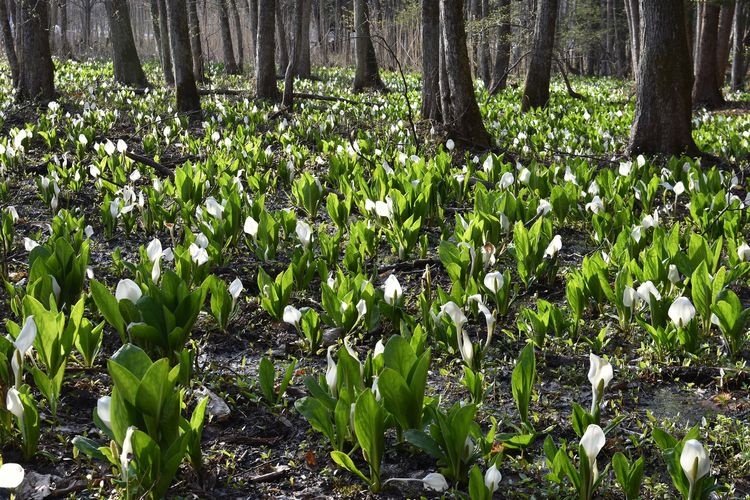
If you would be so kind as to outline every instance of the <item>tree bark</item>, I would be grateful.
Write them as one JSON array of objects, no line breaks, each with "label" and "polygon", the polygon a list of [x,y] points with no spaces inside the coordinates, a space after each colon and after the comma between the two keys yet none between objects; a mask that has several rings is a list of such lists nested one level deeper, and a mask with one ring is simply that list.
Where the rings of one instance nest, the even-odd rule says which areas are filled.
[{"label": "tree bark", "polygon": [[639,0],[625,0],[626,15],[628,22],[630,45],[631,70],[634,79],[637,77],[639,65],[639,58],[641,49],[640,44],[640,15]]},{"label": "tree bark", "polygon": [[443,49],[452,110],[452,121],[446,124],[452,132],[455,137],[469,145],[481,148],[489,148],[492,140],[484,126],[479,108],[475,97],[469,62],[464,23],[464,0],[440,0],[440,13],[442,29]]},{"label": "tree bark", "polygon": [[692,94],[693,105],[705,107],[711,109],[723,104],[724,100],[719,87],[717,74],[718,70],[717,51],[718,29],[720,5],[709,2],[702,4],[701,29],[696,65],[696,71]]},{"label": "tree bark", "polygon": [[421,0],[422,72],[422,102],[421,115],[423,119],[441,121],[440,88],[440,41],[439,12],[439,0]]},{"label": "tree bark", "polygon": [[47,101],[54,99],[54,68],[51,56],[49,37],[47,3],[39,0],[20,0],[19,7],[19,15],[16,25],[18,41],[19,82],[17,97],[18,101],[36,100]]},{"label": "tree bark", "polygon": [[17,89],[19,82],[19,65],[16,53],[15,43],[12,30],[11,31],[10,21],[7,4],[4,0],[0,0],[0,30],[2,34],[5,54],[9,64],[13,87]]},{"label": "tree bark", "polygon": [[746,16],[747,12],[745,3],[740,3],[736,8],[735,16],[733,26],[733,33],[732,37],[733,41],[733,52],[731,74],[731,87],[733,91],[738,91],[742,90],[744,85],[745,55],[745,48],[744,43]]},{"label": "tree bark", "polygon": [[71,46],[68,37],[68,0],[58,0],[59,14],[60,38],[61,36],[60,54],[62,58],[67,59],[71,57],[72,53]]},{"label": "tree bark", "polygon": [[301,41],[299,57],[297,58],[296,69],[296,75],[300,78],[310,78],[312,74],[311,69],[310,42],[310,29],[312,9],[312,0],[302,0],[302,12]]},{"label": "tree bark", "polygon": [[293,0],[292,31],[292,38],[290,59],[285,72],[283,99],[282,104],[291,110],[293,104],[293,85],[298,59],[302,50],[303,14],[303,4],[305,0]]},{"label": "tree bark", "polygon": [[161,32],[158,0],[150,0],[150,9],[152,24],[152,28],[155,42],[160,63],[163,69],[164,65],[164,58],[161,41]]},{"label": "tree bark", "polygon": [[218,7],[218,11],[219,25],[221,37],[223,56],[224,67],[227,74],[238,74],[238,68],[235,59],[228,11],[227,0],[219,0]]},{"label": "tree bark", "polygon": [[279,71],[282,75],[288,64],[289,57],[286,34],[286,29],[284,23],[281,0],[276,0],[275,7],[275,25],[276,39],[279,61]]},{"label": "tree bark", "polygon": [[500,21],[497,28],[497,39],[495,43],[495,58],[493,70],[492,83],[490,93],[494,95],[506,88],[507,84],[508,68],[510,63],[511,39],[511,0],[499,0],[499,11]]},{"label": "tree bark", "polygon": [[261,99],[267,99],[275,102],[279,100],[280,96],[276,82],[275,63],[275,9],[276,11],[275,0],[258,0],[258,11],[256,67],[255,73],[256,83],[256,96]]},{"label": "tree bark", "polygon": [[187,7],[184,0],[168,0],[167,5],[170,40],[174,70],[174,78],[176,90],[176,100],[177,110],[182,113],[189,113],[193,119],[199,118],[201,109],[200,100],[193,71],[193,62],[190,47],[190,35],[188,25]]},{"label": "tree bark", "polygon": [[255,67],[256,63],[257,42],[258,14],[258,0],[248,0],[248,6],[250,37],[250,42],[251,50],[250,50],[253,67]]},{"label": "tree bark", "polygon": [[197,0],[187,0],[190,43],[192,57],[194,77],[197,83],[201,83],[205,81],[205,72],[203,51],[201,39],[201,32],[198,12],[197,9]]},{"label": "tree bark", "polygon": [[445,53],[445,41],[442,30],[440,30],[439,53],[439,80],[440,102],[440,113],[444,124],[449,124],[453,122],[453,108],[451,98],[451,92],[448,77],[448,72]]},{"label": "tree bark", "polygon": [[378,63],[371,37],[370,30],[369,14],[366,0],[354,0],[354,24],[356,35],[355,45],[356,55],[356,69],[353,86],[354,92],[359,92],[367,88],[379,90],[385,89],[385,85],[381,79],[379,73]]},{"label": "tree bark", "polygon": [[642,45],[637,82],[635,115],[628,150],[629,154],[661,154],[678,155],[684,153],[694,155],[699,153],[691,134],[692,103],[691,99],[692,75],[688,42],[684,0],[641,0],[641,29]]},{"label": "tree bark", "polygon": [[718,35],[717,42],[717,83],[720,89],[723,86],[726,79],[727,68],[729,64],[730,40],[735,9],[735,1],[732,0],[727,3],[722,4],[719,17]]},{"label": "tree bark", "polygon": [[113,61],[114,77],[116,82],[126,86],[141,88],[147,87],[148,83],[139,58],[136,48],[131,25],[129,8],[126,0],[106,0],[104,5],[108,15],[113,55]]},{"label": "tree bark", "polygon": [[236,62],[238,74],[242,74],[244,70],[244,42],[243,29],[240,14],[236,0],[229,0],[229,5],[236,35],[237,41],[237,48],[236,52],[237,56]]},{"label": "tree bark", "polygon": [[171,36],[168,22],[167,5],[165,0],[157,0],[158,4],[159,22],[161,37],[162,68],[166,84],[169,86],[174,86],[175,82],[174,71],[172,59],[172,51],[170,37]]},{"label": "tree bark", "polygon": [[558,6],[558,0],[539,0],[532,52],[523,95],[521,111],[524,112],[532,108],[545,107],[548,103],[550,94],[549,88],[551,73],[552,54],[554,45],[555,29]]}]

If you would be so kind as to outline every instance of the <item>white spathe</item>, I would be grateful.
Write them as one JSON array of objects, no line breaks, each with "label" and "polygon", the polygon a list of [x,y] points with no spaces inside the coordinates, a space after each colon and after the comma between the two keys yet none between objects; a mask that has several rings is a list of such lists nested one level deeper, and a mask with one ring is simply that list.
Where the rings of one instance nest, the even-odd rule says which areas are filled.
[{"label": "white spathe", "polygon": [[485,485],[493,494],[499,488],[499,484],[502,479],[502,475],[497,468],[498,467],[494,464],[485,472],[484,481]]},{"label": "white spathe", "polygon": [[668,311],[668,314],[673,323],[678,327],[683,327],[689,323],[695,317],[696,311],[689,298],[682,296],[674,300]]},{"label": "white spathe", "polygon": [[504,285],[504,278],[502,274],[498,271],[494,271],[486,274],[484,278],[483,282],[486,288],[492,293],[496,293],[502,289]]},{"label": "white spathe", "polygon": [[283,314],[283,321],[296,327],[298,327],[301,320],[301,311],[291,305],[287,305],[284,309]]},{"label": "white spathe", "polygon": [[126,299],[135,304],[142,296],[142,292],[139,286],[132,279],[124,279],[119,281],[117,287],[116,286],[115,298],[119,301]]},{"label": "white spathe", "polygon": [[386,303],[392,306],[398,301],[403,294],[403,290],[397,278],[393,273],[386,280],[384,286],[384,298]]},{"label": "white spathe", "polygon": [[422,479],[422,481],[424,488],[430,490],[440,492],[446,491],[449,487],[449,486],[445,478],[442,474],[435,472],[428,474]]},{"label": "white spathe", "polygon": [[103,396],[98,399],[97,404],[97,415],[102,422],[107,428],[111,429],[111,396]]},{"label": "white spathe", "polygon": [[0,468],[0,488],[5,489],[16,489],[23,481],[25,476],[25,472],[22,466],[16,463],[4,463]]},{"label": "white spathe", "polygon": [[609,362],[598,356],[590,352],[590,366],[588,374],[588,378],[592,386],[592,396],[594,404],[600,400],[602,396],[599,392],[600,384],[602,390],[608,386],[613,377],[613,367]]},{"label": "white spathe", "polygon": [[703,446],[698,440],[691,439],[685,442],[680,458],[680,464],[692,488],[695,483],[710,472],[710,460]]}]

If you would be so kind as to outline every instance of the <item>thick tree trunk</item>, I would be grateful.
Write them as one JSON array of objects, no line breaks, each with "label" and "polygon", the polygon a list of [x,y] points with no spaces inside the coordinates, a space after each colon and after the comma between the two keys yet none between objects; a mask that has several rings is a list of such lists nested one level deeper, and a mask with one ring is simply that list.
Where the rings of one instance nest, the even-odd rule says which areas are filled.
[{"label": "thick tree trunk", "polygon": [[275,0],[258,0],[258,11],[256,67],[255,73],[256,85],[256,94],[257,98],[279,101],[280,95],[276,82],[275,61],[275,9]]},{"label": "thick tree trunk", "polygon": [[521,110],[523,112],[532,108],[545,107],[548,103],[550,94],[549,89],[558,4],[558,0],[539,0],[532,52],[525,84]]},{"label": "thick tree trunk", "polygon": [[355,45],[356,53],[356,69],[353,86],[354,92],[359,92],[367,88],[379,90],[385,89],[385,86],[379,75],[378,63],[371,37],[370,30],[369,14],[366,0],[354,0],[354,24],[356,35]]},{"label": "thick tree trunk", "polygon": [[238,74],[242,74],[244,70],[244,42],[243,29],[239,10],[235,0],[229,0],[229,4],[237,40],[237,57],[236,61]]},{"label": "thick tree trunk", "polygon": [[19,9],[20,14],[16,25],[18,40],[19,83],[17,97],[18,101],[35,100],[48,101],[54,98],[54,68],[51,56],[49,38],[47,2],[37,0],[20,0]]},{"label": "thick tree trunk", "polygon": [[178,111],[184,113],[190,113],[192,118],[199,118],[201,109],[200,100],[193,71],[193,62],[190,47],[190,35],[188,25],[188,15],[185,0],[168,0],[167,4],[170,39],[174,69],[174,76],[176,91],[176,102]]},{"label": "thick tree trunk", "polygon": [[312,74],[311,69],[310,44],[310,30],[312,7],[312,0],[302,0],[302,17],[300,53],[297,58],[296,69],[296,75],[300,78],[310,78]]},{"label": "thick tree trunk", "polygon": [[114,77],[116,82],[131,87],[143,88],[149,85],[142,67],[135,44],[130,19],[130,14],[127,0],[105,0],[105,7],[109,21],[110,33],[112,45]]},{"label": "thick tree trunk", "polygon": [[722,4],[720,12],[717,42],[717,83],[720,89],[724,85],[726,78],[726,74],[729,63],[730,43],[730,36],[732,31],[732,27],[735,9],[735,1],[730,1],[727,3]]},{"label": "thick tree trunk", "polygon": [[733,36],[732,34],[733,45],[732,52],[733,50],[731,76],[731,87],[733,91],[738,91],[742,90],[744,85],[745,55],[745,48],[744,43],[746,16],[747,12],[745,4],[741,3],[736,7],[735,16],[733,26]]},{"label": "thick tree trunk", "polygon": [[445,122],[457,139],[472,146],[483,148],[489,148],[492,140],[484,126],[479,108],[474,93],[466,42],[466,34],[464,24],[464,0],[440,0],[440,11],[444,56],[452,110],[452,122]]},{"label": "thick tree trunk", "polygon": [[165,0],[157,0],[158,4],[159,18],[159,23],[161,36],[160,45],[161,43],[162,64],[162,68],[166,84],[169,86],[175,86],[175,81],[172,57],[172,45],[170,40],[171,34],[169,29],[167,9],[167,5]]},{"label": "thick tree trunk", "polygon": [[629,154],[699,154],[691,134],[692,103],[691,98],[692,75],[686,25],[684,0],[641,0],[642,48],[637,85],[635,116],[631,131]]},{"label": "thick tree trunk", "polygon": [[2,31],[2,35],[5,54],[9,64],[13,86],[15,88],[17,88],[19,83],[19,66],[16,54],[15,42],[11,28],[7,4],[4,0],[0,0],[0,31]]},{"label": "thick tree trunk", "polygon": [[626,15],[628,22],[629,36],[630,44],[629,44],[632,74],[634,79],[637,77],[639,64],[639,58],[641,49],[640,44],[640,15],[639,0],[625,0],[625,5]]},{"label": "thick tree trunk", "polygon": [[510,22],[511,16],[511,0],[499,0],[499,11],[500,21],[497,28],[497,39],[495,43],[495,60],[493,70],[491,90],[490,91],[493,95],[505,89],[507,85],[507,75],[510,62],[511,40],[511,26]]},{"label": "thick tree trunk", "polygon": [[201,83],[205,81],[205,76],[204,59],[201,38],[201,32],[198,12],[197,9],[197,0],[187,0],[189,29],[190,37],[190,43],[193,65],[192,63],[194,77],[197,83]]},{"label": "thick tree trunk", "polygon": [[256,65],[257,39],[258,15],[258,0],[248,0],[249,27],[250,31],[250,36],[251,56],[253,67],[257,66]]},{"label": "thick tree trunk", "polygon": [[421,115],[423,119],[441,121],[440,88],[440,40],[439,11],[439,0],[421,0],[422,72],[422,102]]},{"label": "thick tree trunk", "polygon": [[698,58],[695,65],[697,70],[695,76],[692,93],[693,106],[704,106],[711,109],[721,105],[724,101],[718,84],[717,42],[720,5],[707,2],[702,5],[701,33],[698,51]]},{"label": "thick tree trunk", "polygon": [[295,69],[298,64],[298,59],[302,49],[303,39],[302,41],[303,23],[303,4],[305,0],[293,0],[292,30],[291,49],[290,59],[285,72],[283,99],[283,105],[290,109],[293,107],[293,85],[295,74]]},{"label": "thick tree trunk", "polygon": [[284,22],[281,0],[276,0],[275,7],[275,28],[279,62],[279,67],[278,67],[280,74],[283,74],[289,62],[289,57],[286,34],[287,31]]},{"label": "thick tree trunk", "polygon": [[228,11],[227,0],[219,0],[218,9],[218,14],[223,54],[223,59],[225,70],[227,74],[238,74],[238,68],[235,59]]}]

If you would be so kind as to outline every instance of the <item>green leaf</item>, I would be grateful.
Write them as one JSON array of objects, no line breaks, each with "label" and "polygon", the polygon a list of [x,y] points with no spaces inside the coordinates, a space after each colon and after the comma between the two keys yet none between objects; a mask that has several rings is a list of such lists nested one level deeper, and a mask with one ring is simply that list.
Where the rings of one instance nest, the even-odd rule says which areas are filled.
[{"label": "green leaf", "polygon": [[337,464],[360,477],[361,479],[369,484],[371,480],[365,476],[355,465],[350,456],[340,451],[331,451],[331,457]]},{"label": "green leaf", "polygon": [[108,288],[96,280],[91,280],[90,285],[91,295],[98,309],[104,317],[107,322],[117,331],[123,343],[126,342],[125,324],[116,299],[110,292]]},{"label": "green leaf", "polygon": [[536,375],[536,365],[533,344],[528,344],[520,353],[516,366],[513,371],[511,380],[513,396],[523,423],[530,425],[528,418],[528,409],[535,377]]}]

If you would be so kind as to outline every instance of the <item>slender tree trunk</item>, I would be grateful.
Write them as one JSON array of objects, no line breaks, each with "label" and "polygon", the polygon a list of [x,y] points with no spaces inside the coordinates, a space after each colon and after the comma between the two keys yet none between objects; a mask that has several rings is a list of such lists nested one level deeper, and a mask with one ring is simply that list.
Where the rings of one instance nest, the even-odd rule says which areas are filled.
[{"label": "slender tree trunk", "polygon": [[733,91],[738,91],[742,90],[744,85],[745,53],[745,47],[744,42],[746,17],[747,13],[745,4],[741,3],[737,5],[735,15],[733,26],[733,38],[731,77],[731,86]]},{"label": "slender tree trunk", "polygon": [[176,100],[177,110],[182,113],[190,113],[193,119],[199,118],[201,109],[200,100],[193,70],[193,62],[190,47],[190,35],[188,25],[188,15],[185,0],[168,0],[167,4],[170,39],[174,69],[174,76],[176,91]]},{"label": "slender tree trunk", "polygon": [[723,87],[726,77],[727,69],[729,64],[730,40],[735,9],[735,1],[730,1],[727,3],[722,4],[720,12],[719,21],[717,43],[717,83],[719,88]]},{"label": "slender tree trunk", "polygon": [[68,0],[58,0],[59,14],[60,37],[61,37],[60,53],[62,58],[67,59],[71,57],[72,53],[71,46],[68,37]]},{"label": "slender tree trunk", "polygon": [[698,56],[696,64],[697,71],[695,77],[692,93],[692,98],[694,106],[704,106],[710,109],[721,105],[724,101],[718,84],[717,42],[720,5],[706,2],[702,7],[701,35],[699,43]]},{"label": "slender tree trunk", "polygon": [[92,0],[84,0],[82,3],[82,32],[84,45],[86,49],[89,49],[91,44],[91,20],[93,4],[92,5]]},{"label": "slender tree trunk", "polygon": [[129,8],[126,0],[106,0],[104,5],[108,16],[113,55],[113,65],[115,81],[123,85],[141,88],[147,87],[148,83],[139,58],[134,39],[131,25]]},{"label": "slender tree trunk", "polygon": [[276,83],[275,59],[275,0],[258,0],[258,11],[256,67],[255,75],[256,81],[256,96],[261,99],[266,99],[276,102],[281,97]]},{"label": "slender tree trunk", "polygon": [[625,5],[626,15],[628,22],[630,44],[631,68],[634,79],[637,77],[639,64],[639,58],[641,49],[640,44],[640,15],[639,0],[625,0]]},{"label": "slender tree trunk", "polygon": [[[440,102],[440,113],[444,124],[448,124],[452,123],[454,119],[453,112],[453,107],[451,99],[451,92],[448,77],[448,71],[445,54],[445,40],[443,36],[442,28],[440,28],[439,41],[439,80]],[[440,27],[439,22],[436,26]]]},{"label": "slender tree trunk", "polygon": [[686,25],[684,0],[641,0],[641,11],[642,47],[637,84],[635,117],[631,130],[630,144],[628,150],[630,154],[699,154],[691,134],[692,104],[691,99],[692,75]]},{"label": "slender tree trunk", "polygon": [[466,42],[466,34],[464,24],[464,0],[440,0],[440,14],[441,20],[444,57],[452,110],[452,121],[446,124],[455,136],[462,141],[470,145],[481,148],[489,148],[492,140],[484,126],[479,108],[474,93]]},{"label": "slender tree trunk", "polygon": [[300,78],[310,78],[312,74],[311,69],[310,42],[310,31],[312,8],[312,0],[302,0],[302,18],[300,51],[296,66],[296,75]]},{"label": "slender tree trunk", "polygon": [[166,0],[157,0],[158,4],[159,17],[159,21],[161,37],[162,68],[166,84],[169,86],[175,86],[175,80],[172,57],[171,40],[170,41],[171,34],[169,28]]},{"label": "slender tree trunk", "polygon": [[11,31],[10,21],[7,4],[4,0],[0,0],[0,29],[2,33],[5,54],[9,64],[13,86],[15,88],[17,88],[19,84],[19,65],[16,53],[15,43],[12,30]]},{"label": "slender tree trunk", "polygon": [[558,0],[539,0],[532,52],[523,95],[521,111],[523,112],[535,107],[545,107],[549,100],[549,88],[551,73],[551,69],[558,4]]},{"label": "slender tree trunk", "polygon": [[506,88],[507,84],[507,75],[510,62],[511,40],[511,0],[499,0],[499,11],[500,21],[497,28],[497,39],[495,45],[495,60],[493,70],[492,84],[490,92],[494,95]]},{"label": "slender tree trunk", "polygon": [[229,5],[235,30],[237,41],[237,70],[239,74],[242,74],[244,70],[244,42],[243,29],[240,14],[236,0],[229,0]]},{"label": "slender tree trunk", "polygon": [[150,10],[152,22],[152,28],[155,42],[161,66],[164,67],[164,56],[162,48],[161,39],[161,33],[159,11],[159,7],[158,0],[150,0]]},{"label": "slender tree trunk", "polygon": [[356,69],[353,87],[354,91],[359,92],[367,88],[379,90],[385,89],[385,86],[379,75],[378,63],[371,37],[370,30],[369,14],[366,0],[354,0],[354,25],[356,33],[355,47],[356,49]]},{"label": "slender tree trunk", "polygon": [[256,65],[257,40],[258,24],[258,0],[248,0],[248,11],[249,21],[251,56],[253,67],[257,66]]},{"label": "slender tree trunk", "polygon": [[201,83],[205,81],[205,75],[203,51],[201,40],[201,32],[198,12],[197,9],[197,0],[187,0],[190,43],[193,65],[192,63],[194,77],[197,83]]},{"label": "slender tree trunk", "polygon": [[439,0],[421,0],[422,72],[422,103],[421,114],[423,119],[441,121],[440,88],[440,41],[439,12]]},{"label": "slender tree trunk", "polygon": [[36,100],[47,101],[54,99],[54,68],[51,56],[49,38],[47,2],[38,0],[20,0],[20,14],[16,25],[18,40],[19,82],[17,97],[18,101]]},{"label": "slender tree trunk", "polygon": [[282,75],[288,65],[289,57],[286,34],[287,31],[284,22],[281,0],[276,0],[275,9],[275,25],[276,39],[279,61],[279,71]]},{"label": "slender tree trunk", "polygon": [[218,7],[219,28],[220,28],[223,56],[224,67],[227,74],[238,74],[238,68],[235,59],[230,24],[227,2],[229,0],[219,0]]},{"label": "slender tree trunk", "polygon": [[298,64],[298,59],[302,51],[303,13],[304,6],[302,5],[305,0],[293,0],[292,32],[291,49],[290,59],[285,72],[283,99],[283,105],[290,109],[293,107],[293,85],[295,74],[295,69]]}]

